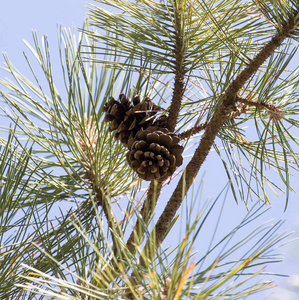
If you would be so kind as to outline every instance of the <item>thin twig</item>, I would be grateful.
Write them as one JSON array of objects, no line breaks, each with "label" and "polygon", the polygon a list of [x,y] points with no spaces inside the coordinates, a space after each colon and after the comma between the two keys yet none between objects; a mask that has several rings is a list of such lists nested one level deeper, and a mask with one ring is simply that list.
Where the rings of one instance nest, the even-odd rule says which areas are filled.
[{"label": "thin twig", "polygon": [[181,140],[184,139],[191,137],[193,135],[198,133],[203,130],[207,127],[208,123],[201,123],[203,124],[196,125],[193,127],[183,132],[178,134],[178,136]]},{"label": "thin twig", "polygon": [[[189,138],[193,135],[194,135],[207,128],[208,125],[209,127],[209,123],[207,122],[200,124],[193,127],[183,132],[178,134],[178,136],[181,140],[184,139]],[[223,122],[226,122],[232,120],[244,113],[248,110],[249,106],[245,103],[242,103],[232,111],[227,117],[226,121]]]},{"label": "thin twig", "polygon": [[146,224],[148,224],[149,221],[155,208],[157,200],[159,197],[161,190],[162,186],[162,182],[155,181],[151,181],[148,192],[147,191],[147,196],[143,204],[143,206],[140,212],[140,216],[139,216],[132,232],[127,242],[127,245],[128,249],[131,253],[135,253],[136,251],[136,239],[139,240],[142,236],[143,232],[142,227],[140,223],[142,222]]},{"label": "thin twig", "polygon": [[101,206],[108,223],[108,226],[111,232],[112,242],[113,242],[112,249],[116,257],[119,257],[120,252],[117,246],[118,244],[117,239],[122,236],[117,222],[112,210],[110,204],[105,197],[105,195],[103,198],[103,192],[101,188],[97,185],[98,186],[94,186],[93,190],[98,204],[99,205]]},{"label": "thin twig", "polygon": [[262,102],[258,103],[259,102],[250,101],[246,99],[239,97],[238,96],[237,100],[242,103],[248,107],[255,107],[258,109],[266,109],[272,114],[281,114],[282,112],[279,106],[274,105],[274,104]]}]

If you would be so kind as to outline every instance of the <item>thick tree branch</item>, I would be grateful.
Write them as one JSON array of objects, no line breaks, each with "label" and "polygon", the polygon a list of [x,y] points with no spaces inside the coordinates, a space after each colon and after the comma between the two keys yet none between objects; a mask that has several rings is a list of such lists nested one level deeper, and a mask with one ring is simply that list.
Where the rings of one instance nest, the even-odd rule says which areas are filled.
[{"label": "thick tree branch", "polygon": [[182,29],[181,18],[181,11],[180,2],[174,1],[174,8],[175,30],[175,61],[175,79],[172,99],[169,111],[169,115],[167,119],[167,127],[169,131],[173,132],[176,126],[177,121],[181,105],[181,103],[184,93],[184,85],[185,87],[184,79],[185,75],[184,58],[184,33]]},{"label": "thick tree branch", "polygon": [[[253,59],[245,69],[236,77],[221,96],[211,120],[206,128],[199,145],[180,179],[178,184],[167,204],[155,227],[156,241],[157,248],[164,239],[165,234],[170,225],[172,220],[181,204],[184,197],[194,180],[199,170],[210,151],[216,137],[219,131],[229,116],[234,110],[236,101],[238,100],[237,93],[249,79],[275,50],[282,43],[285,38],[289,36],[296,27],[295,25],[294,18],[293,18],[284,26],[261,50]],[[150,249],[149,245],[145,245],[146,249]]]}]

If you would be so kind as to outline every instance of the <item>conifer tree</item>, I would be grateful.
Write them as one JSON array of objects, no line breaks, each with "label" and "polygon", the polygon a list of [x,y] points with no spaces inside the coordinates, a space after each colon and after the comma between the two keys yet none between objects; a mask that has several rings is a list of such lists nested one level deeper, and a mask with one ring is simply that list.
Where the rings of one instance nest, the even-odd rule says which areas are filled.
[{"label": "conifer tree", "polygon": [[[271,207],[269,189],[286,192],[285,205],[287,210],[291,171],[298,170],[298,119],[298,69],[286,75],[286,70],[296,51],[293,45],[299,38],[299,2],[295,0],[211,0],[168,0],[162,1],[142,0],[97,0],[90,8],[85,25],[76,32],[58,28],[59,53],[52,53],[46,35],[40,40],[38,34],[33,32],[33,45],[27,44],[29,51],[25,56],[32,77],[26,78],[5,55],[5,68],[11,79],[0,78],[1,116],[6,125],[1,129],[0,174],[1,217],[0,254],[0,299],[244,299],[273,286],[263,272],[263,266],[282,260],[275,250],[285,242],[288,234],[277,231],[283,222],[266,223],[262,213]],[[212,202],[201,199],[201,178],[199,174],[206,159],[214,149],[227,175],[227,186],[219,187],[219,194]],[[220,224],[226,205],[236,205],[233,199],[249,211],[230,229]],[[51,60],[52,55],[59,55],[65,90],[57,90],[61,80]],[[267,168],[278,172],[279,179],[265,172]]]}]

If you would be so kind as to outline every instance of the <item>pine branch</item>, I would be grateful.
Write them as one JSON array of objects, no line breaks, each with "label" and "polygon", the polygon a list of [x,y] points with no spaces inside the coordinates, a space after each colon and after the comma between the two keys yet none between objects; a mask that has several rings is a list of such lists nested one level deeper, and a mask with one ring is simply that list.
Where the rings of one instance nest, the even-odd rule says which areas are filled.
[{"label": "pine branch", "polygon": [[113,243],[112,250],[113,248],[113,252],[118,258],[120,252],[117,246],[119,243],[117,239],[122,236],[117,222],[110,205],[105,197],[103,197],[103,192],[101,188],[97,185],[93,187],[93,189],[97,202],[97,204],[101,206],[108,223],[108,226],[111,232],[111,235]]},{"label": "pine branch", "polygon": [[[282,27],[251,61],[247,66],[232,82],[221,96],[210,122],[206,128],[199,145],[181,177],[177,186],[167,204],[155,227],[156,241],[157,248],[161,244],[165,237],[167,230],[170,225],[172,220],[181,204],[184,197],[194,180],[199,170],[210,151],[210,150],[219,131],[230,115],[234,110],[235,104],[238,100],[237,93],[250,78],[273,52],[282,44],[283,40],[289,36],[296,29],[297,25],[295,22],[298,12],[296,11],[292,18],[290,18],[289,22]],[[149,240],[144,249],[150,249]],[[153,257],[154,253],[151,254]]]},{"label": "pine branch", "polygon": [[79,123],[75,121],[78,131],[77,136],[77,141],[82,151],[82,156],[81,163],[84,169],[85,177],[89,183],[93,193],[96,199],[97,205],[101,206],[111,231],[111,235],[113,243],[113,251],[116,256],[118,252],[117,244],[117,238],[121,236],[120,230],[112,209],[104,194],[104,191],[96,174],[99,173],[95,159],[96,155],[96,144],[98,140],[98,135],[97,128],[95,120],[92,119],[88,120],[85,116],[84,121],[84,127],[79,126]]},{"label": "pine branch", "polygon": [[[190,138],[191,136],[196,134],[205,129],[209,126],[210,123],[208,122],[204,122],[206,123],[199,124],[183,132],[178,134],[178,136],[181,140],[184,139]],[[244,113],[249,109],[250,105],[247,104],[242,102],[242,103],[235,108],[227,117],[227,120],[224,122],[227,122],[234,119]]]},{"label": "pine branch", "polygon": [[237,100],[247,107],[254,107],[257,109],[266,109],[272,119],[275,119],[280,120],[283,116],[283,112],[280,107],[273,104],[271,104],[263,102],[257,103],[259,102],[250,101],[246,99],[240,97],[239,96]]},{"label": "pine branch", "polygon": [[178,136],[181,140],[183,139],[190,138],[191,136],[196,134],[203,130],[207,127],[208,123],[204,123],[196,125],[195,126],[183,132],[178,134]]},{"label": "pine branch", "polygon": [[[224,122],[227,122],[236,118],[242,114],[247,112],[251,107],[255,107],[258,110],[267,110],[268,114],[270,114],[271,118],[281,119],[283,116],[283,112],[280,107],[273,104],[271,104],[263,102],[257,102],[257,100],[256,99],[252,100],[248,100],[244,98],[237,96],[237,98],[236,102],[242,103],[235,107],[232,107],[233,111],[227,116],[227,120]],[[199,122],[199,118],[198,120],[193,127],[184,131],[180,133],[178,133],[178,136],[181,140],[188,139],[192,136],[206,129],[209,124],[208,120],[204,123],[198,124]]]},{"label": "pine branch", "polygon": [[151,181],[148,192],[139,216],[132,232],[127,242],[127,245],[128,249],[131,253],[135,253],[136,251],[136,237],[138,241],[139,240],[144,232],[141,223],[148,224],[149,221],[155,208],[157,199],[158,199],[162,188],[162,182],[156,181]]},{"label": "pine branch", "polygon": [[[262,109],[266,109],[273,119],[274,118],[281,119],[283,115],[283,113],[280,108],[279,106],[275,106],[275,105],[262,102],[258,103],[258,102],[251,101],[241,97],[237,96],[237,101],[242,103],[233,109],[235,110],[233,111],[227,116],[227,120],[225,122],[232,120],[244,113],[248,111],[250,107],[254,107],[258,109],[258,110]],[[209,122],[204,122],[206,123],[197,124],[191,128],[183,132],[178,134],[178,136],[181,140],[189,138],[193,135],[194,135],[205,129],[209,126]]]},{"label": "pine branch", "polygon": [[175,30],[175,51],[174,49],[175,55],[175,79],[172,99],[169,111],[169,115],[167,119],[167,127],[169,131],[173,132],[176,126],[177,121],[179,113],[181,107],[181,103],[184,93],[184,88],[185,84],[184,81],[185,75],[186,69],[185,71],[184,54],[184,32],[182,31],[181,16],[181,2],[174,1],[174,8]]}]

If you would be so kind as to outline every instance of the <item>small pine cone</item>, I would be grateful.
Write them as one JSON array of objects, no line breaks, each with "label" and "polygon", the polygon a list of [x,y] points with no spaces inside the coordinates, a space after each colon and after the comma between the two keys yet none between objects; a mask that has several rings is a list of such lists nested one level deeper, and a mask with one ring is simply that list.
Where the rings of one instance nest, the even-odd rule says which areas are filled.
[{"label": "small pine cone", "polygon": [[140,178],[150,181],[155,179],[164,180],[175,172],[176,168],[182,164],[183,160],[182,153],[184,148],[178,144],[180,140],[177,135],[170,132],[165,128],[160,128],[155,126],[151,126],[144,130],[142,129],[138,131],[134,138],[129,138],[128,145],[129,151],[127,154],[127,159],[133,170],[137,172]]},{"label": "small pine cone", "polygon": [[137,132],[141,129],[145,129],[153,124],[155,118],[157,113],[160,108],[157,105],[153,104],[149,98],[146,98],[141,104],[139,95],[134,96],[131,102],[124,94],[120,94],[119,98],[120,102],[116,101],[113,97],[110,97],[108,102],[104,105],[103,111],[106,112],[104,120],[107,122],[111,122],[109,129],[111,131],[116,131],[115,138],[120,140],[126,147],[129,139],[134,137]]}]

